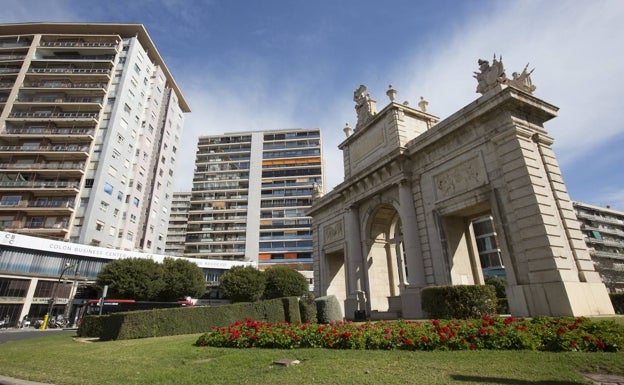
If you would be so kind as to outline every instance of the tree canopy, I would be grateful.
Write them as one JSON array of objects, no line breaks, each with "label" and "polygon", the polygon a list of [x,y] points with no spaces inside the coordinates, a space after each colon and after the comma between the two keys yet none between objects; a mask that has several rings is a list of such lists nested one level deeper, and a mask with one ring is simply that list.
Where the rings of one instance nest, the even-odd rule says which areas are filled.
[{"label": "tree canopy", "polygon": [[253,302],[259,300],[262,296],[265,285],[265,278],[262,272],[251,266],[236,266],[223,273],[220,280],[220,289],[224,297],[228,298],[232,302]]},{"label": "tree canopy", "polygon": [[115,259],[104,266],[98,275],[96,283],[100,287],[109,286],[108,298],[131,299],[149,301],[173,301],[187,296],[198,297],[205,291],[205,282],[203,272],[198,266],[189,261],[181,259],[166,258],[162,264],[158,263],[151,259],[143,258]]}]

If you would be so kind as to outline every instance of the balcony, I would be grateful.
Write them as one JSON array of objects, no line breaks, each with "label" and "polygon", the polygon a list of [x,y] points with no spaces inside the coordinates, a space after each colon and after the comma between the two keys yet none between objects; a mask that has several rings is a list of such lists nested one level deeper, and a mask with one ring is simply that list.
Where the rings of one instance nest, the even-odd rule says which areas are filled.
[{"label": "balcony", "polygon": [[10,67],[8,68],[0,68],[0,74],[17,74],[20,72],[20,68],[18,67]]},{"label": "balcony", "polygon": [[39,189],[52,192],[65,192],[69,191],[77,193],[81,182],[77,181],[59,181],[37,180],[31,181],[0,181],[0,191],[8,191],[13,193],[20,189]]},{"label": "balcony", "polygon": [[112,61],[115,59],[115,55],[84,55],[78,54],[56,55],[36,55],[33,60],[49,60],[72,61]]},{"label": "balcony", "polygon": [[79,82],[57,81],[45,81],[41,82],[24,82],[23,88],[46,88],[51,89],[58,88],[63,89],[67,88],[76,89],[105,89],[108,84],[101,82]]},{"label": "balcony", "polygon": [[27,128],[7,128],[4,133],[5,135],[26,136],[24,137],[39,136],[59,135],[66,136],[93,136],[95,130],[91,128],[57,128],[53,127],[49,128],[37,127],[29,127]]},{"label": "balcony", "polygon": [[62,199],[56,199],[52,200],[30,200],[10,201],[0,202],[0,212],[7,211],[16,212],[14,211],[19,211],[27,213],[31,215],[62,215],[69,216],[74,210],[74,200]]},{"label": "balcony", "polygon": [[0,89],[5,88],[12,88],[15,83],[13,82],[0,82]]},{"label": "balcony", "polygon": [[28,41],[17,41],[15,42],[0,42],[0,49],[3,48],[14,48],[29,47],[32,43]]},{"label": "balcony", "polygon": [[18,146],[0,146],[0,152],[16,152],[20,153],[29,152],[72,152],[87,153],[89,150],[89,146],[85,145],[65,145],[43,146],[20,145]]},{"label": "balcony", "polygon": [[593,257],[609,258],[612,259],[624,260],[624,254],[612,252],[598,251],[594,250],[590,250],[590,255]]},{"label": "balcony", "polygon": [[70,103],[93,103],[100,104],[103,102],[103,98],[99,97],[70,97],[64,96],[54,97],[40,96],[28,97],[22,96],[17,99],[16,102],[21,103],[40,103],[47,104]]},{"label": "balcony", "polygon": [[12,54],[0,54],[0,61],[13,60],[24,60],[26,57],[26,55],[22,54],[18,55]]},{"label": "balcony", "polygon": [[95,42],[73,41],[75,42],[67,41],[42,41],[40,44],[41,47],[84,47],[93,48],[112,47],[116,48],[119,44],[116,42]]},{"label": "balcony", "polygon": [[69,120],[67,119],[76,120],[95,120],[99,117],[99,112],[14,112],[10,114],[8,118],[17,119],[24,119],[47,120]]},{"label": "balcony", "polygon": [[110,69],[106,68],[78,68],[64,67],[44,68],[40,68],[32,67],[28,69],[28,74],[44,74],[48,75],[52,74],[71,75],[102,75],[108,77],[111,71]]}]

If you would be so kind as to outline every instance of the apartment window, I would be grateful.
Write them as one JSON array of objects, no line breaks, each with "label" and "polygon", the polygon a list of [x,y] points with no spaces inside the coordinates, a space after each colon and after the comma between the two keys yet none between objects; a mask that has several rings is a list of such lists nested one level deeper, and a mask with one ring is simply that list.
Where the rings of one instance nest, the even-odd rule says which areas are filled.
[{"label": "apartment window", "polygon": [[138,198],[134,197],[133,200],[133,204],[135,207],[139,207],[139,202],[140,202]]},{"label": "apartment window", "polygon": [[123,193],[122,191],[118,191],[117,198],[117,200],[122,201],[123,199]]},{"label": "apartment window", "polygon": [[96,225],[95,227],[96,231],[102,231],[102,230],[104,227],[104,223],[100,221],[96,221]]},{"label": "apartment window", "polygon": [[136,215],[132,214],[130,214],[130,222],[132,223],[136,223]]},{"label": "apartment window", "polygon": [[126,102],[124,105],[124,112],[129,113],[131,112],[131,108]]},{"label": "apartment window", "polygon": [[94,183],[94,179],[90,178],[86,179],[85,180],[85,188],[92,188]]},{"label": "apartment window", "polygon": [[109,235],[111,236],[115,236],[117,232],[116,227],[112,226],[110,226],[109,231]]},{"label": "apartment window", "polygon": [[118,134],[117,141],[120,145],[121,144],[124,142],[124,137],[120,134]]},{"label": "apartment window", "polygon": [[116,218],[117,217],[119,213],[119,209],[114,209],[113,216],[114,217]]},{"label": "apartment window", "polygon": [[134,69],[137,74],[140,74],[141,70],[139,66],[136,64],[135,63]]},{"label": "apartment window", "polygon": [[104,188],[104,192],[105,192],[110,195],[112,195],[113,190],[113,186],[110,183],[106,182]]},{"label": "apartment window", "polygon": [[143,187],[141,183],[137,182],[137,184],[136,188],[138,191],[142,191],[142,187]]},{"label": "apartment window", "polygon": [[80,201],[80,207],[86,207],[89,201],[89,198],[81,198]]},{"label": "apartment window", "polygon": [[117,173],[117,169],[112,166],[109,166],[108,171],[109,175],[113,177],[116,177]]},{"label": "apartment window", "polygon": [[113,148],[112,158],[114,159],[118,159],[121,155],[121,154],[118,150],[114,149]]},{"label": "apartment window", "polygon": [[109,204],[107,202],[103,201],[102,202],[101,200],[99,209],[104,212],[106,212],[108,210]]}]

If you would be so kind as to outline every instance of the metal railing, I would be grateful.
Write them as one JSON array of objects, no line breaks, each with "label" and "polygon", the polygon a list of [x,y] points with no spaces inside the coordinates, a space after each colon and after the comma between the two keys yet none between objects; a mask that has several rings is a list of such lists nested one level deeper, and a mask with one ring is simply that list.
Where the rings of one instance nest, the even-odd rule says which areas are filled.
[{"label": "metal railing", "polygon": [[97,112],[60,112],[56,113],[48,112],[14,112],[9,114],[9,118],[62,118],[84,118],[88,119],[97,118],[98,114]]},{"label": "metal railing", "polygon": [[33,60],[94,60],[111,61],[116,57],[113,55],[44,55],[42,56],[36,56]]},{"label": "metal railing", "polygon": [[0,151],[30,151],[43,152],[47,151],[60,152],[87,152],[90,146],[68,145],[40,146],[27,146],[0,146]]},{"label": "metal railing", "polygon": [[23,87],[42,88],[106,88],[107,83],[93,82],[80,82],[76,83],[66,82],[25,82]]},{"label": "metal railing", "polygon": [[80,170],[84,169],[85,163],[81,162],[76,163],[34,163],[30,164],[14,163],[0,163],[0,169],[13,170]]},{"label": "metal railing", "polygon": [[46,47],[115,47],[119,44],[116,42],[83,42],[77,41],[73,42],[69,41],[57,42],[50,42],[42,41],[39,46]]},{"label": "metal railing", "polygon": [[20,97],[16,102],[31,102],[54,103],[102,103],[103,99],[98,97],[29,97]]},{"label": "metal railing", "polygon": [[0,187],[17,188],[66,188],[73,189],[78,188],[80,183],[76,181],[0,181]]},{"label": "metal railing", "polygon": [[54,135],[91,135],[94,133],[94,129],[88,128],[8,128],[5,130],[5,134],[20,134],[35,135],[39,134]]},{"label": "metal railing", "polygon": [[28,71],[30,73],[60,73],[67,74],[65,73],[80,74],[108,74],[111,72],[110,69],[93,69],[71,68],[29,68]]}]

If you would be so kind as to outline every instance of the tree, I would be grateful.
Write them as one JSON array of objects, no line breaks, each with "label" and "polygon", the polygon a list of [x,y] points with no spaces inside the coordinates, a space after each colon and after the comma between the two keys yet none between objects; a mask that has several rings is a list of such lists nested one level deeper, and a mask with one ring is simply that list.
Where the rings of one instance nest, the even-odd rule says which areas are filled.
[{"label": "tree", "polygon": [[262,296],[265,285],[265,279],[262,272],[251,266],[236,266],[223,273],[220,280],[220,289],[224,297],[230,299],[231,302],[251,302],[258,301]]},{"label": "tree", "polygon": [[143,258],[131,258],[129,259],[121,259],[112,261],[105,265],[98,275],[96,283],[100,287],[109,286],[108,293],[108,298],[113,298],[143,300],[155,300],[163,290],[165,286],[163,278],[163,270],[162,266],[151,259]]},{"label": "tree", "polygon": [[307,279],[300,273],[292,268],[284,267],[272,267],[264,271],[266,282],[264,293],[264,298],[268,299],[292,296],[301,296],[308,292],[309,286]]},{"label": "tree", "polygon": [[196,298],[204,294],[206,290],[206,282],[202,269],[195,264],[187,260],[183,259],[165,258],[162,264],[164,287],[159,296],[159,299],[165,301],[174,301],[188,296]]}]

